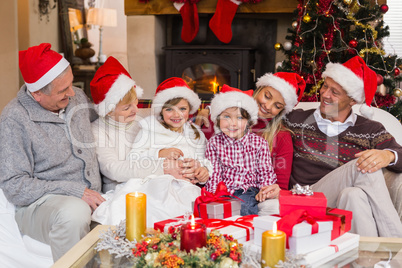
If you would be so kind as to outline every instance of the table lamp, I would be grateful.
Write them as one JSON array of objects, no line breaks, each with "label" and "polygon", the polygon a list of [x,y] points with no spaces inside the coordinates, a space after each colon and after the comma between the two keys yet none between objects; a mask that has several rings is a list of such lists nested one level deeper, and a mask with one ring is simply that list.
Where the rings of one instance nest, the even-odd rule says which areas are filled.
[{"label": "table lamp", "polygon": [[78,32],[79,29],[83,28],[82,20],[80,16],[81,16],[80,10],[69,8],[68,11],[70,27],[70,31],[73,33],[74,37],[74,42],[75,44],[79,43],[80,39]]},{"label": "table lamp", "polygon": [[102,35],[103,27],[107,26],[108,27],[116,27],[117,25],[117,12],[115,9],[101,8],[91,8],[88,10],[87,19],[87,24],[90,25],[98,25],[99,27],[99,45],[98,64],[102,63],[101,62],[102,50]]}]

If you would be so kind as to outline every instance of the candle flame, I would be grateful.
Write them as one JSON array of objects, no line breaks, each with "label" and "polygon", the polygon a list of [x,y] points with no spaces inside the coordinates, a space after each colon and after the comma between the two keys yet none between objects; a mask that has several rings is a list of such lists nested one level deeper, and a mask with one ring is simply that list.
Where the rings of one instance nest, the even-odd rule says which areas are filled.
[{"label": "candle flame", "polygon": [[277,224],[275,221],[273,225],[273,231],[272,229],[273,233],[273,234],[277,234]]},{"label": "candle flame", "polygon": [[191,226],[195,226],[195,223],[194,216],[192,213],[191,218]]},{"label": "candle flame", "polygon": [[134,194],[135,197],[138,197],[139,196],[137,190]]}]

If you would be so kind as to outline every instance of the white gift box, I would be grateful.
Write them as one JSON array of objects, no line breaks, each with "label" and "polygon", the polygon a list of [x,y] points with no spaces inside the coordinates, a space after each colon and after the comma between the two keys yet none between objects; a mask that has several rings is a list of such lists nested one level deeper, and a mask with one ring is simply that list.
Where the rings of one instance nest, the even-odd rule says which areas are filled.
[{"label": "white gift box", "polygon": [[[318,225],[318,233],[312,234],[312,225],[305,222],[299,223],[294,226],[292,232],[292,236],[288,238],[289,244],[289,252],[296,254],[301,254],[308,253],[326,246],[330,244],[331,240],[331,233],[333,225],[333,221],[317,221]],[[254,242],[256,245],[261,246],[262,238],[262,233],[268,230],[272,230],[274,222],[276,222],[281,219],[280,217],[270,216],[262,216],[254,218],[254,238],[255,236]]]},{"label": "white gift box", "polygon": [[[240,243],[243,243],[247,241],[247,230],[248,228],[250,239],[251,241],[254,237],[254,230],[250,227],[244,226],[245,228],[240,227],[232,225],[221,228],[215,230],[219,231],[221,234],[225,234],[230,235]],[[238,216],[234,216],[221,220],[216,220],[217,222],[224,221],[235,221],[243,216],[236,215]],[[214,228],[209,228],[207,225],[207,229],[208,233]],[[210,219],[211,222],[214,222],[214,219]]]}]

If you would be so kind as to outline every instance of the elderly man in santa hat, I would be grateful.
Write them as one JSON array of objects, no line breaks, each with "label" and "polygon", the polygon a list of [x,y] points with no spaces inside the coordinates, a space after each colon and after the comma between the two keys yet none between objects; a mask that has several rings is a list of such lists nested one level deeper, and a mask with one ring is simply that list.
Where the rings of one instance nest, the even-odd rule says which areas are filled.
[{"label": "elderly man in santa hat", "polygon": [[[317,192],[322,192],[326,195],[328,202],[328,207],[335,207],[353,211],[352,232],[365,236],[402,237],[402,225],[397,212],[392,203],[384,178],[393,172],[402,173],[402,148],[380,122],[370,120],[373,113],[370,106],[376,90],[376,73],[370,69],[360,57],[355,56],[343,64],[329,62],[323,74],[325,79],[320,91],[320,106],[315,110],[296,110],[290,113],[284,121],[293,132],[294,154],[290,186],[298,183],[304,185],[312,185],[312,189]],[[363,103],[360,109],[362,116],[355,114],[352,110],[352,106],[358,103]]]},{"label": "elderly man in santa hat", "polygon": [[101,182],[95,148],[90,123],[98,117],[90,107],[87,96],[79,89],[72,86],[73,76],[69,62],[59,54],[51,49],[51,45],[44,43],[19,52],[19,67],[25,83],[15,97],[4,109],[0,118],[0,186],[8,200],[17,207],[15,218],[22,233],[26,234],[51,246],[53,259],[57,260],[90,231],[91,213],[105,199],[100,195]]}]

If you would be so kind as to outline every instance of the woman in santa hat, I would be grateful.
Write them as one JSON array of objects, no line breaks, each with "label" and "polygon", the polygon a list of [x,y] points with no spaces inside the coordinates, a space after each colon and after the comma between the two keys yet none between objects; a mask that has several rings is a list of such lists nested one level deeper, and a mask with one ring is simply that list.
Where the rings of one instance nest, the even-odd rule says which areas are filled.
[{"label": "woman in santa hat", "polygon": [[[293,155],[293,145],[291,137],[291,133],[283,124],[282,118],[294,108],[300,100],[303,94],[305,87],[305,81],[296,73],[279,72],[274,74],[268,73],[259,78],[256,84],[257,88],[253,95],[258,105],[258,119],[257,124],[252,127],[252,131],[266,139],[270,147],[272,160],[275,172],[277,176],[277,183],[267,187],[266,194],[267,197],[274,197],[278,195],[280,189],[288,189],[289,180],[291,171]],[[195,124],[201,125],[203,122],[207,125],[212,124],[206,119],[209,112],[208,108],[200,111]]]},{"label": "woman in santa hat", "polygon": [[140,184],[137,178],[130,179],[126,183],[117,185],[114,191],[109,192],[105,195],[106,200],[93,214],[92,219],[103,224],[117,224],[125,218],[125,197],[127,193],[136,191],[145,193],[147,197],[147,224],[151,225],[155,222],[174,217],[192,211],[192,203],[201,193],[200,188],[193,184],[197,182],[205,183],[212,171],[212,167],[209,161],[204,158],[206,139],[203,133],[188,120],[190,115],[196,112],[201,103],[199,97],[188,86],[183,79],[174,77],[166,80],[159,85],[152,103],[151,115],[139,121],[140,129],[132,145],[132,150],[127,156],[127,160],[135,165],[148,166],[154,161],[161,159],[168,159],[181,161],[185,164],[193,159],[197,160],[194,179],[177,179],[171,175],[155,174],[151,176],[144,174],[139,174]]}]

